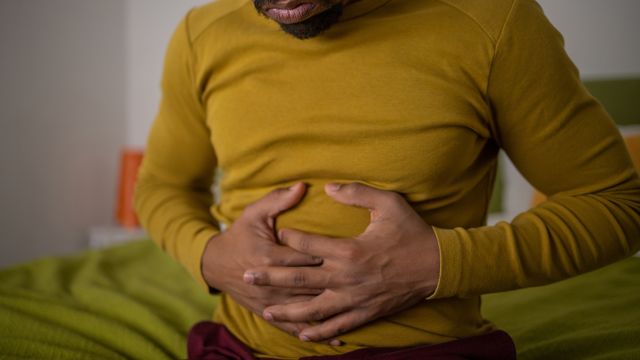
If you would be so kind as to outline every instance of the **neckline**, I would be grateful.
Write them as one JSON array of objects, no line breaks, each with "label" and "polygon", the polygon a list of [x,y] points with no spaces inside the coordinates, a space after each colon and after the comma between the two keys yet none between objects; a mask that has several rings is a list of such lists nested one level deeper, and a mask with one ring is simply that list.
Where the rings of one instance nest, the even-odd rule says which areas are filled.
[{"label": "neckline", "polygon": [[387,3],[392,0],[360,0],[356,2],[348,5],[344,7],[343,13],[339,21],[344,21],[355,18],[375,10],[381,7]]}]

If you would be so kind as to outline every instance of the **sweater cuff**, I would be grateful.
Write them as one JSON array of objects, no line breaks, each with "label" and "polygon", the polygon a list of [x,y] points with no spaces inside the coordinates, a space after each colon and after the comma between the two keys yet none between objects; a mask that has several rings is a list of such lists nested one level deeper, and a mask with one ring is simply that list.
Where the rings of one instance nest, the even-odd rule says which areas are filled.
[{"label": "sweater cuff", "polygon": [[190,265],[189,270],[198,283],[207,291],[209,291],[209,286],[206,282],[203,276],[202,271],[202,257],[204,253],[205,248],[208,242],[213,236],[217,235],[220,231],[215,228],[210,228],[200,232],[196,237],[192,244],[191,251],[190,261],[191,267]]},{"label": "sweater cuff", "polygon": [[462,274],[462,249],[460,240],[456,231],[448,229],[433,228],[438,242],[440,259],[440,271],[438,284],[433,294],[426,299],[428,300],[453,297],[458,295],[458,291],[460,286]]}]

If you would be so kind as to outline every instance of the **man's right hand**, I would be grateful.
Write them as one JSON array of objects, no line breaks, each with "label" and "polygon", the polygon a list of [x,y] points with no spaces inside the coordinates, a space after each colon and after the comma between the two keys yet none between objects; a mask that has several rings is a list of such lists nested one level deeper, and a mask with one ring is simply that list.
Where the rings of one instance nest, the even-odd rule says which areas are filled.
[{"label": "man's right hand", "polygon": [[[242,279],[246,270],[259,267],[280,266],[316,266],[321,264],[322,260],[278,244],[275,226],[275,220],[278,215],[299,203],[304,196],[306,189],[304,183],[298,183],[290,187],[274,190],[263,198],[245,208],[241,216],[227,230],[210,239],[205,249],[202,259],[202,272],[205,280],[210,286],[228,294],[239,304],[260,316],[266,307],[308,300],[321,293],[322,289],[264,287],[252,286]],[[275,326],[297,337],[299,332],[310,325],[303,323],[283,323],[271,322]]]}]

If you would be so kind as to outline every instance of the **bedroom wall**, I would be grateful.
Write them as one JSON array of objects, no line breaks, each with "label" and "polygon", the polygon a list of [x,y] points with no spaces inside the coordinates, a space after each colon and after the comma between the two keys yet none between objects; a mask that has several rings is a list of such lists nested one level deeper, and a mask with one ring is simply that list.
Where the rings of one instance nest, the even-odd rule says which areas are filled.
[{"label": "bedroom wall", "polygon": [[[72,253],[87,247],[89,228],[112,224],[118,172],[118,158],[120,149],[127,144],[142,145],[157,103],[159,75],[166,42],[178,21],[190,7],[203,2],[194,0],[1,0],[0,5],[0,82],[3,86],[0,90],[0,267],[6,266],[42,256]],[[139,141],[128,141],[132,133]]]},{"label": "bedroom wall", "polygon": [[637,35],[640,31],[640,24],[637,20],[637,16],[640,12],[640,0],[610,0],[606,1],[598,0],[538,0],[549,18],[565,37],[567,50],[570,55],[582,73],[583,77],[588,79],[608,77],[622,77],[640,74],[640,43],[637,39]]},{"label": "bedroom wall", "polygon": [[125,27],[126,13],[125,0],[1,0],[0,5],[0,142],[0,267],[45,255],[70,253],[86,246],[86,231],[91,224],[109,221],[112,216],[117,151],[126,138],[127,127],[125,116]]},{"label": "bedroom wall", "polygon": [[149,128],[154,117],[160,96],[160,80],[164,55],[167,43],[177,25],[190,8],[208,2],[207,0],[127,0],[127,7],[128,20],[127,53],[128,76],[127,81],[128,100],[127,115],[128,122],[127,141],[130,146],[140,148],[144,146]]}]

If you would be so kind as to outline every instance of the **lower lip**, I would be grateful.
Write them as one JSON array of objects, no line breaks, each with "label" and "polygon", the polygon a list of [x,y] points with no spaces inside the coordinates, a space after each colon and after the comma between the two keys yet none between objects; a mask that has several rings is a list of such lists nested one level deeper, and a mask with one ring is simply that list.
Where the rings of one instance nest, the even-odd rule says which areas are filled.
[{"label": "lower lip", "polygon": [[272,8],[266,11],[267,16],[272,19],[280,23],[285,24],[292,24],[300,22],[305,20],[310,17],[315,5],[311,3],[303,3],[292,9],[282,9]]}]

